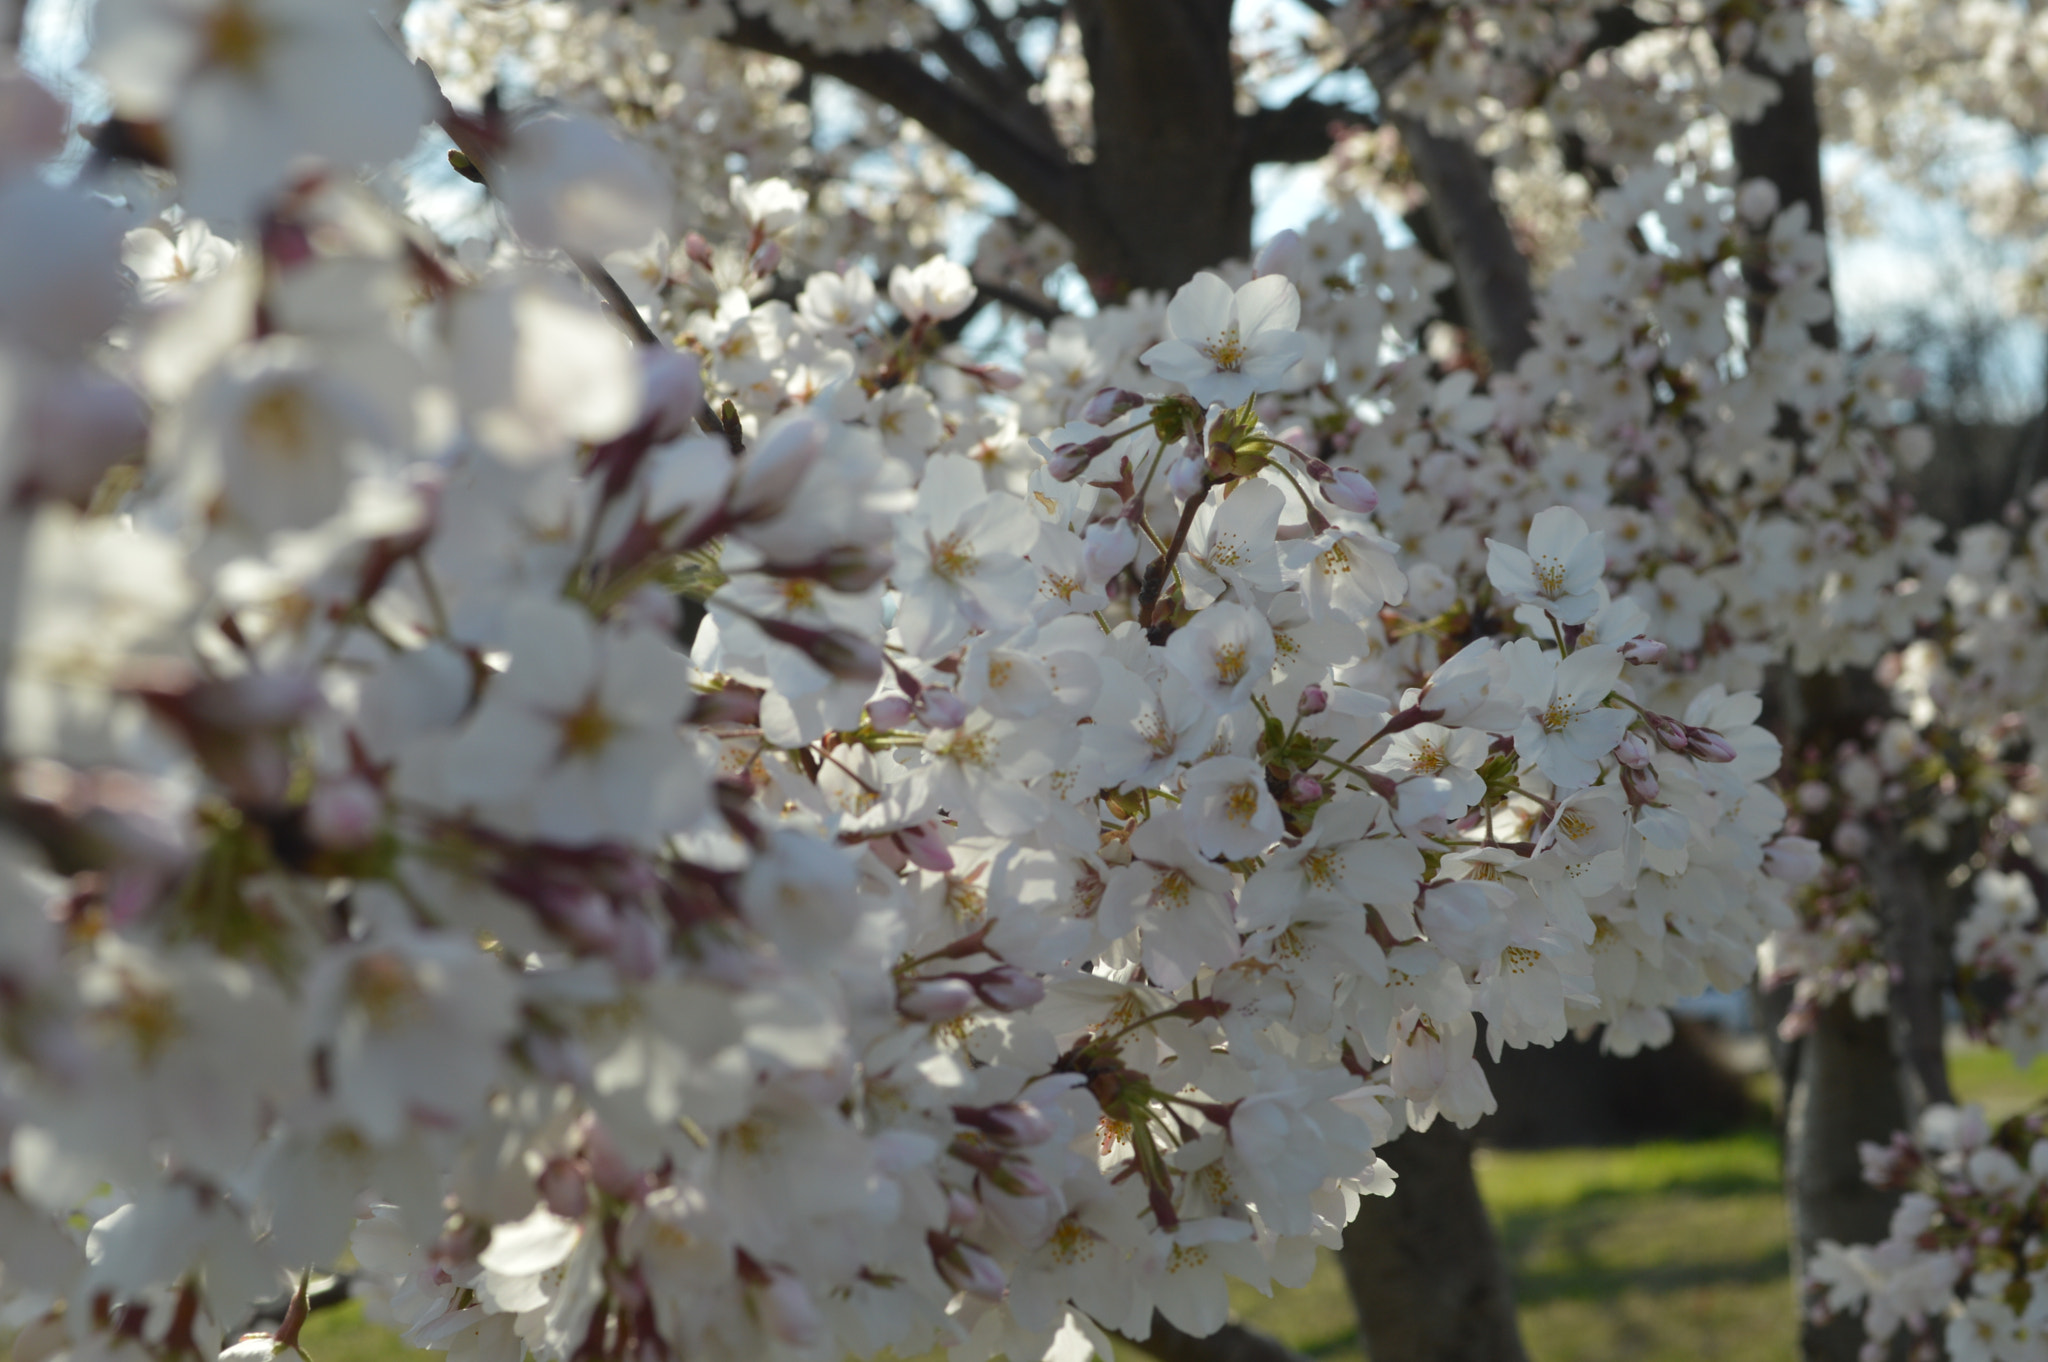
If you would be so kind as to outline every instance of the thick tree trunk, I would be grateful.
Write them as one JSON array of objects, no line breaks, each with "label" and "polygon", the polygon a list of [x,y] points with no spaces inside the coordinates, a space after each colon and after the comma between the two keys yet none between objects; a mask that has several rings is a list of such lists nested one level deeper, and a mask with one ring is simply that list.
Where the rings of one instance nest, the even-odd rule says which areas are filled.
[{"label": "thick tree trunk", "polygon": [[1230,49],[1231,0],[1075,0],[1070,11],[1078,25],[1093,93],[1094,160],[1086,178],[1090,207],[1106,229],[1099,242],[1078,243],[1081,268],[1099,298],[1112,299],[1134,288],[1175,289],[1196,272],[1249,253],[1253,210],[1246,122],[1236,112]]},{"label": "thick tree trunk", "polygon": [[[1800,1281],[1821,1240],[1868,1244],[1884,1237],[1895,1198],[1868,1185],[1862,1178],[1858,1145],[1866,1141],[1883,1143],[1907,1123],[1887,1019],[1857,1019],[1843,1000],[1826,1010],[1800,1044],[1786,1116],[1786,1177],[1792,1233],[1795,1282]],[[1865,1337],[1860,1318],[1847,1315],[1822,1326],[1802,1320],[1802,1353],[1811,1362],[1855,1362]]]},{"label": "thick tree trunk", "polygon": [[1361,1330],[1370,1362],[1522,1362],[1526,1357],[1518,1332],[1512,1288],[1501,1247],[1473,1176],[1471,1138],[1441,1119],[1426,1132],[1408,1132],[1381,1152],[1398,1172],[1398,1188],[1391,1198],[1369,1198],[1344,1236],[1342,1263],[1346,1281],[1361,1316]]}]

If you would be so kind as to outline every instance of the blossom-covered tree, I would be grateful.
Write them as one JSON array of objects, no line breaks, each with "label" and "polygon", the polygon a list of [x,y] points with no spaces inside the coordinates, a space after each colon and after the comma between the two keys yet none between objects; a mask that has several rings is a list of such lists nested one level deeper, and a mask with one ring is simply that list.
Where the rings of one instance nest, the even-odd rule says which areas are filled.
[{"label": "blossom-covered tree", "polygon": [[[2040,1032],[2035,781],[2037,536],[1915,517],[1900,480],[1926,457],[1903,361],[1838,345],[1828,284],[1813,53],[1801,4],[1231,4],[1226,1],[540,0],[99,0],[87,62],[111,108],[75,181],[52,174],[68,111],[19,70],[0,81],[0,373],[5,373],[4,722],[0,1279],[24,1359],[295,1351],[311,1278],[352,1252],[359,1285],[414,1343],[481,1360],[905,1354],[1085,1358],[1117,1331],[1170,1358],[1276,1350],[1226,1323],[1225,1281],[1293,1285],[1339,1243],[1375,1358],[1516,1357],[1512,1302],[1460,1136],[1494,1104],[1478,1057],[1594,1029],[1621,1053],[1669,1039],[1669,1006],[1707,986],[1795,976],[1791,1169],[1817,1356],[1907,1327],[2003,1358],[2045,1306],[2030,1225],[2048,1155],[1940,1107],[1939,1000],[1960,979],[1979,1025],[2015,1040]],[[1252,251],[1252,169],[1319,158],[1338,207]],[[1857,1137],[1887,1141],[1925,1106],[1922,1140],[1867,1161],[1878,1182],[1943,1175],[1941,1195],[1892,1203],[1855,1180]],[[1948,949],[1943,889],[1978,856],[1977,907]],[[985,220],[970,267],[938,249]],[[271,1298],[283,1324],[229,1340]]]}]

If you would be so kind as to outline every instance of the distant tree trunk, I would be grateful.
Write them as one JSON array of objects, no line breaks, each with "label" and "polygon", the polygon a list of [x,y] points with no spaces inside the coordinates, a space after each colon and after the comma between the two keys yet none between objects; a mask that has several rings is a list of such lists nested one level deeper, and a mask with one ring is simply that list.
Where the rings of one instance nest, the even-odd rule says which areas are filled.
[{"label": "distant tree trunk", "polygon": [[1407,1132],[1382,1152],[1398,1173],[1399,1185],[1391,1198],[1370,1198],[1347,1231],[1341,1259],[1346,1282],[1359,1309],[1367,1356],[1374,1362],[1525,1362],[1526,1354],[1519,1335],[1511,1280],[1500,1244],[1473,1177],[1471,1138],[1441,1119],[1426,1132]]},{"label": "distant tree trunk", "polygon": [[[1858,1145],[1865,1141],[1883,1143],[1906,1123],[1907,1114],[1898,1085],[1890,1029],[1884,1017],[1859,1019],[1842,999],[1824,1011],[1799,1044],[1786,1115],[1786,1178],[1792,1233],[1795,1284],[1800,1281],[1820,1241],[1874,1242],[1885,1235],[1895,1198],[1871,1187],[1862,1179]],[[1802,1315],[1802,1355],[1814,1362],[1855,1362],[1865,1337],[1860,1317],[1851,1314],[1818,1326]]]}]

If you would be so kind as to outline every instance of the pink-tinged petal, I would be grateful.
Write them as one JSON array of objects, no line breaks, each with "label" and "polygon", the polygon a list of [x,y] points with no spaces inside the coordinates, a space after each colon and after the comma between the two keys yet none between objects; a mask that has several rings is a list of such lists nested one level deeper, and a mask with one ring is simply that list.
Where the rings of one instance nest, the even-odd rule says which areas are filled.
[{"label": "pink-tinged petal", "polygon": [[1227,283],[1213,273],[1204,271],[1195,275],[1193,279],[1177,291],[1167,310],[1167,323],[1173,338],[1198,342],[1208,341],[1220,334],[1230,322],[1234,295]]},{"label": "pink-tinged petal", "polygon": [[1292,283],[1282,275],[1269,275],[1251,281],[1235,292],[1237,318],[1241,336],[1248,341],[1267,332],[1292,332],[1298,327],[1300,316],[1300,298]]}]

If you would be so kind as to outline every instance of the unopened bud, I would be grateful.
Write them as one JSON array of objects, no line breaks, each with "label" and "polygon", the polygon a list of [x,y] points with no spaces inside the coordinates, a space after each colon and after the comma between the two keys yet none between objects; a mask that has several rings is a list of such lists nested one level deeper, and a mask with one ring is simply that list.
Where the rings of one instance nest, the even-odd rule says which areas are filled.
[{"label": "unopened bud", "polygon": [[873,681],[883,668],[884,656],[879,645],[849,631],[816,629],[756,616],[754,623],[770,638],[799,650],[836,678],[849,681]]},{"label": "unopened bud", "polygon": [[1167,486],[1175,497],[1184,502],[1200,495],[1207,481],[1209,471],[1205,462],[1197,457],[1183,457],[1174,463],[1168,473]]},{"label": "unopened bud", "polygon": [[861,545],[839,545],[829,550],[814,564],[817,575],[830,589],[850,594],[864,592],[885,578],[894,565],[892,557],[880,548]]},{"label": "unopened bud", "polygon": [[1323,496],[1337,507],[1360,514],[1372,514],[1380,503],[1378,493],[1369,480],[1353,469],[1334,470],[1329,478],[1319,483]]},{"label": "unopened bud", "polygon": [[1668,750],[1681,753],[1688,752],[1690,739],[1687,726],[1671,716],[1659,714],[1647,714],[1646,718],[1653,735],[1659,743]]},{"label": "unopened bud", "polygon": [[1267,241],[1257,254],[1254,264],[1254,277],[1277,274],[1292,278],[1305,271],[1308,257],[1305,242],[1298,232],[1292,229],[1284,229]]},{"label": "unopened bud", "polygon": [[1089,398],[1078,416],[1081,421],[1100,427],[1144,405],[1145,399],[1140,395],[1125,389],[1111,386],[1100,389]]},{"label": "unopened bud", "polygon": [[955,1120],[980,1132],[1001,1143],[1017,1146],[1042,1144],[1054,1134],[1053,1125],[1036,1105],[1024,1099],[983,1107],[957,1106],[951,1109]]},{"label": "unopened bud", "polygon": [[682,244],[683,251],[688,259],[703,268],[710,269],[713,262],[713,247],[700,233],[692,232],[686,235]]},{"label": "unopened bud", "polygon": [[1068,482],[1079,476],[1091,466],[1095,458],[1111,447],[1113,440],[1105,435],[1085,442],[1062,444],[1048,455],[1047,472],[1055,481]]},{"label": "unopened bud", "polygon": [[1090,525],[1084,533],[1083,564],[1089,582],[1104,582],[1135,560],[1138,546],[1137,536],[1129,521],[1120,518]]},{"label": "unopened bud", "polygon": [[753,725],[759,722],[761,693],[749,687],[729,684],[723,688],[699,694],[689,713],[689,722],[698,725],[713,725],[722,724]]},{"label": "unopened bud", "polygon": [[992,391],[1004,392],[1013,391],[1021,386],[1023,381],[1022,375],[1012,370],[998,366],[975,364],[961,364],[955,367],[961,372],[978,381],[986,388]]},{"label": "unopened bud", "polygon": [[918,709],[928,728],[946,730],[958,729],[966,720],[969,713],[969,706],[951,689],[928,685],[920,695]]},{"label": "unopened bud", "polygon": [[1653,665],[1661,662],[1668,652],[1668,647],[1664,642],[1644,636],[1638,636],[1628,640],[1622,644],[1619,651],[1625,662],[1638,665]]},{"label": "unopened bud", "polygon": [[964,979],[954,976],[944,976],[939,978],[909,980],[899,986],[897,1008],[905,1016],[922,1021],[945,1021],[961,1016],[973,1007],[976,1000],[976,988]]},{"label": "unopened bud", "polygon": [[960,1241],[949,1241],[933,1234],[931,1241],[936,1269],[947,1284],[955,1289],[990,1300],[1001,1300],[1006,1291],[1006,1282],[998,1262],[984,1251]]},{"label": "unopened bud", "polygon": [[542,1200],[552,1213],[570,1220],[580,1220],[589,1211],[590,1201],[586,1172],[571,1160],[559,1157],[549,1161],[537,1181]]},{"label": "unopened bud", "polygon": [[306,803],[305,831],[320,847],[335,851],[353,851],[366,846],[374,839],[382,819],[383,801],[375,789],[360,779],[347,778],[317,783]]},{"label": "unopened bud", "polygon": [[1631,730],[1625,733],[1614,749],[1615,758],[1626,767],[1640,769],[1647,767],[1652,759],[1652,749],[1639,733]]},{"label": "unopened bud", "polygon": [[882,733],[902,728],[914,715],[914,705],[907,696],[892,693],[869,702],[866,708],[867,723],[874,729]]},{"label": "unopened bud", "polygon": [[782,249],[779,243],[772,238],[763,242],[753,255],[750,264],[752,272],[757,276],[764,278],[774,273],[782,258]]},{"label": "unopened bud", "polygon": [[592,1118],[587,1118],[583,1130],[582,1157],[599,1189],[614,1200],[631,1200],[640,1190],[640,1176],[625,1159],[605,1129]]},{"label": "unopened bud", "polygon": [[780,1266],[766,1269],[766,1281],[757,1287],[753,1294],[753,1302],[763,1326],[772,1337],[792,1347],[808,1348],[822,1337],[824,1326],[809,1290],[795,1274]]},{"label": "unopened bud", "polygon": [[1321,800],[1326,792],[1321,781],[1309,773],[1303,772],[1294,775],[1289,783],[1289,794],[1292,801],[1302,804],[1310,804]]},{"label": "unopened bud", "polygon": [[1660,792],[1660,782],[1653,768],[1646,765],[1639,768],[1624,766],[1620,773],[1620,781],[1631,803],[1638,806],[1650,804],[1656,800]]},{"label": "unopened bud", "polygon": [[981,1215],[981,1204],[964,1191],[955,1188],[947,1190],[947,1228],[952,1229],[964,1229],[976,1223]]},{"label": "unopened bud", "polygon": [[975,992],[990,1006],[1004,1012],[1020,1011],[1035,1006],[1044,999],[1046,990],[1043,980],[1014,966],[1005,964],[969,977]]},{"label": "unopened bud", "polygon": [[1737,752],[1724,736],[1710,729],[1689,726],[1686,731],[1688,740],[1686,749],[1689,754],[1700,760],[1716,763],[1733,762],[1736,758]]},{"label": "unopened bud", "polygon": [[1044,1197],[1051,1192],[1051,1187],[1029,1163],[1015,1159],[1001,1161],[983,1171],[982,1176],[1004,1194],[1016,1198]]},{"label": "unopened bud", "polygon": [[1302,692],[1297,701],[1297,713],[1304,717],[1313,716],[1324,712],[1328,705],[1329,698],[1327,690],[1318,684],[1309,684]]}]

